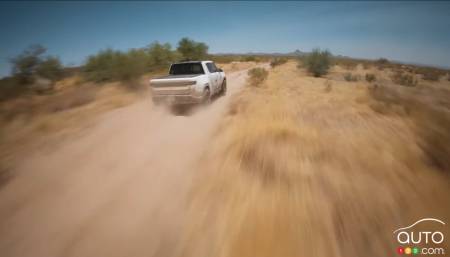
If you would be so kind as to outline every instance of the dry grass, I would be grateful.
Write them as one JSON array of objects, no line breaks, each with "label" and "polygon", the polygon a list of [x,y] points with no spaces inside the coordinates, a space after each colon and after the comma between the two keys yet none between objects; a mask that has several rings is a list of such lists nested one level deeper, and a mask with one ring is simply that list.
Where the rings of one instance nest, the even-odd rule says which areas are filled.
[{"label": "dry grass", "polygon": [[[422,137],[408,117],[400,115],[380,115],[369,106],[374,97],[367,94],[367,84],[334,80],[331,87],[330,79],[308,77],[304,70],[298,71],[295,64],[290,62],[271,71],[267,80],[258,90],[248,87],[236,98],[215,139],[202,162],[207,168],[199,172],[192,198],[192,226],[188,227],[183,256],[284,256],[379,256],[396,256],[396,242],[391,232],[400,226],[430,215],[445,218],[450,217],[450,211],[447,203],[450,190],[448,177],[427,161],[427,154],[421,144]],[[435,128],[441,126],[434,123]]]},{"label": "dry grass", "polygon": [[441,69],[428,67],[420,67],[415,70],[416,72],[417,73],[422,75],[422,79],[430,81],[438,81],[440,78],[445,76],[447,72],[447,71]]},{"label": "dry grass", "polygon": [[268,77],[268,73],[266,69],[262,68],[253,68],[248,71],[249,80],[248,78],[248,83],[250,86],[257,87],[261,85],[267,78]]},{"label": "dry grass", "polygon": [[430,164],[445,172],[450,172],[450,99],[450,91],[444,87],[440,88],[423,88],[415,90],[403,89],[392,86],[383,85],[369,89],[369,95],[374,101],[369,105],[377,112],[388,115],[399,115],[403,118],[410,119],[414,124],[413,128],[416,134],[418,144],[426,155]]}]

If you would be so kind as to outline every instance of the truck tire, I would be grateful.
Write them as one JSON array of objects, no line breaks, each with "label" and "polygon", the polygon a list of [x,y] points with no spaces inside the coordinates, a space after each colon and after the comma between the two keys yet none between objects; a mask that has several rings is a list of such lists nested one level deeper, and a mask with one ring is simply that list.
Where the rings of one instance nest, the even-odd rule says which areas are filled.
[{"label": "truck tire", "polygon": [[203,92],[202,103],[205,104],[209,104],[211,100],[211,96],[210,89],[207,87],[206,87]]},{"label": "truck tire", "polygon": [[225,96],[227,91],[227,84],[226,79],[224,79],[222,85],[221,84],[221,89],[219,95],[221,96]]}]

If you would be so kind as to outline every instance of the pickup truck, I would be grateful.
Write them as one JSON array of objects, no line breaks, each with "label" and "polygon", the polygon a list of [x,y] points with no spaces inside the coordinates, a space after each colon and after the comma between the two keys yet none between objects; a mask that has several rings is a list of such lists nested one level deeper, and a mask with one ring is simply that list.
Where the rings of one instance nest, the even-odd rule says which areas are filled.
[{"label": "pickup truck", "polygon": [[150,80],[150,85],[153,102],[157,104],[162,103],[173,105],[204,103],[210,102],[211,97],[215,95],[224,95],[226,92],[226,76],[222,69],[217,68],[214,62],[210,61],[191,61],[187,62],[175,63],[171,65],[168,75]]}]

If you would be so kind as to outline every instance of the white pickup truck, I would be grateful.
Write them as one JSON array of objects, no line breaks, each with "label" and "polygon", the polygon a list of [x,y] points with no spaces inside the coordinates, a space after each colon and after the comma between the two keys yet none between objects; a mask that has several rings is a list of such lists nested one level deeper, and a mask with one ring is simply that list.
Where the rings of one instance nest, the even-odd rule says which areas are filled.
[{"label": "white pickup truck", "polygon": [[205,103],[209,102],[212,96],[217,95],[224,95],[226,92],[226,76],[222,69],[217,68],[213,61],[191,61],[171,64],[169,75],[157,78],[151,79],[150,84],[153,102],[157,104],[161,102],[174,105],[185,104]]}]

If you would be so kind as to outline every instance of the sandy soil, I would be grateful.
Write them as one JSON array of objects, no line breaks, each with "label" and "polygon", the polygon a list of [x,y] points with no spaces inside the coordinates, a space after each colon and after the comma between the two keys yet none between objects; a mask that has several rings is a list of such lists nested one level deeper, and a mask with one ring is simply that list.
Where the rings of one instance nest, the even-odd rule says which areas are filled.
[{"label": "sandy soil", "polygon": [[186,209],[186,195],[190,190],[191,178],[195,172],[194,165],[210,143],[210,136],[226,110],[230,97],[245,84],[246,70],[228,74],[228,95],[214,101],[210,106],[196,110],[189,116],[177,116],[162,108],[154,108],[149,101],[143,101],[127,107],[113,111],[103,116],[96,125],[81,137],[64,142],[57,149],[41,151],[25,160],[14,170],[15,178],[0,190],[0,251],[2,256],[136,256],[174,256],[178,250],[177,246],[181,236]]}]

